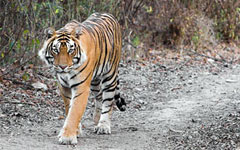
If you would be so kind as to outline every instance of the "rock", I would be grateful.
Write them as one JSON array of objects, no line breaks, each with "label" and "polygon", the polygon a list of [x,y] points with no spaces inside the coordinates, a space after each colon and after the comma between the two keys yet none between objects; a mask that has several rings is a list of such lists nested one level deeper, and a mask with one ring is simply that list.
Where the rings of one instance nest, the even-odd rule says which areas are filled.
[{"label": "rock", "polygon": [[33,87],[38,90],[38,89],[46,91],[47,89],[48,91],[47,85],[38,81],[38,82],[32,84]]},{"label": "rock", "polygon": [[236,83],[237,81],[238,80],[227,79],[226,82],[229,83]]},{"label": "rock", "polygon": [[0,118],[7,117],[5,114],[0,113]]}]

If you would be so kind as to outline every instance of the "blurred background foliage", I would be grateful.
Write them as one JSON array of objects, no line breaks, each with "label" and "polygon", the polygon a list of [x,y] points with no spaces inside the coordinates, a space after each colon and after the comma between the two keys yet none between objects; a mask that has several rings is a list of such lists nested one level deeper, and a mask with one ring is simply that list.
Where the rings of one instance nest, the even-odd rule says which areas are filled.
[{"label": "blurred background foliage", "polygon": [[[107,12],[113,14],[119,21],[122,27],[123,39],[123,58],[128,56],[135,58],[137,53],[145,54],[150,49],[165,50],[159,47],[169,47],[177,49],[181,46],[189,46],[195,49],[199,49],[209,45],[216,44],[220,42],[233,42],[238,43],[240,34],[240,0],[100,0],[24,0],[1,0],[0,3],[0,66],[4,67],[28,63],[38,64],[38,59],[36,59],[37,53],[41,47],[43,36],[43,30],[48,27],[53,27],[58,29],[71,20],[75,19],[81,22],[85,20],[90,15],[95,12]],[[145,55],[140,57],[147,57]]]}]

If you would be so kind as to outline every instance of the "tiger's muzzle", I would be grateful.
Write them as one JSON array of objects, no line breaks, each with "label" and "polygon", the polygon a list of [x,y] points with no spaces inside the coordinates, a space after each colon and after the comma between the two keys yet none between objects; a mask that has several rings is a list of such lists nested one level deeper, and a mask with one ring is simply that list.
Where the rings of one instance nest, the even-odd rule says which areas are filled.
[{"label": "tiger's muzzle", "polygon": [[70,72],[72,67],[71,66],[63,65],[57,65],[59,66],[54,66],[54,70],[58,73],[69,73]]}]

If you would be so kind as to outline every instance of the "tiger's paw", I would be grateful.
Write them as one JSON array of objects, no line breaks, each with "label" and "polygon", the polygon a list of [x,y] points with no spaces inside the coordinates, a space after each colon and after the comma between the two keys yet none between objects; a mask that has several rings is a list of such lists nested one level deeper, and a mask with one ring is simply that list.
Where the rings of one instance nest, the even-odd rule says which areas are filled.
[{"label": "tiger's paw", "polygon": [[111,134],[111,132],[110,123],[108,123],[105,121],[103,122],[99,122],[99,123],[96,127],[95,125],[94,131],[95,133],[100,134]]},{"label": "tiger's paw", "polygon": [[77,134],[77,138],[85,136],[84,135],[84,133],[82,129],[83,127],[81,123],[79,123]]},{"label": "tiger's paw", "polygon": [[77,137],[75,133],[75,135],[73,134],[74,135],[66,134],[62,129],[59,135],[58,134],[59,139],[59,143],[62,144],[67,145],[71,144],[72,145],[76,145],[77,143]]}]

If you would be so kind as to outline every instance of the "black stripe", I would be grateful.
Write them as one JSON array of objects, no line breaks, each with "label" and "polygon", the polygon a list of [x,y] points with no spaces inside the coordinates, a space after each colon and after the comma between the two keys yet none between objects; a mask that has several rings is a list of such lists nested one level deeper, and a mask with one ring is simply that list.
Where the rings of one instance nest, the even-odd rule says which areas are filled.
[{"label": "black stripe", "polygon": [[71,40],[67,38],[62,38],[58,39],[59,43],[60,41],[62,45],[62,41],[65,40],[67,42],[69,42]]},{"label": "black stripe", "polygon": [[74,96],[74,99],[80,96],[81,95],[83,94],[81,93],[77,94],[79,95]]},{"label": "black stripe", "polygon": [[101,92],[96,96],[96,100],[101,101],[102,99],[102,93]]},{"label": "black stripe", "polygon": [[[107,36],[109,40],[109,42],[112,38],[112,36],[114,36],[113,31],[112,33],[112,28],[109,28],[107,25],[106,28],[107,32]],[[110,37],[111,37],[111,38],[110,38]]]},{"label": "black stripe", "polygon": [[110,73],[113,67],[115,67],[114,63],[116,59],[116,55],[115,53],[114,59],[112,63],[111,67],[108,72],[107,72],[104,74],[102,75],[104,76]]},{"label": "black stripe", "polygon": [[107,101],[112,101],[114,99],[112,98],[109,98],[105,99],[101,102],[103,103]]},{"label": "black stripe", "polygon": [[120,82],[119,81],[118,79],[117,82],[118,86]]},{"label": "black stripe", "polygon": [[103,70],[105,67],[106,59],[108,52],[107,45],[107,41],[105,36],[104,40],[105,38],[105,51],[104,62],[103,63],[101,72],[103,72]]},{"label": "black stripe", "polygon": [[101,90],[91,89],[92,92],[99,92]]},{"label": "black stripe", "polygon": [[51,62],[50,59],[54,59],[54,57],[46,56],[48,57],[45,57],[49,64],[51,64],[52,60]]},{"label": "black stripe", "polygon": [[[100,84],[101,80],[95,80],[91,82],[91,86],[98,86]],[[96,82],[95,83],[95,81],[96,81]]]},{"label": "black stripe", "polygon": [[48,44],[47,49],[51,50],[52,49],[53,41],[55,41],[55,39],[51,41],[52,42]]},{"label": "black stripe", "polygon": [[108,25],[106,26],[110,26],[112,29],[116,28],[115,25],[116,24],[115,21],[114,21],[110,19],[104,19],[105,22],[104,23]]},{"label": "black stripe", "polygon": [[111,60],[113,56],[114,57],[113,60],[112,64],[114,64],[116,57],[116,50],[114,48],[114,34],[112,38],[112,44],[111,42],[112,46],[112,54],[111,58],[110,57],[108,61],[110,61],[110,58]]},{"label": "black stripe", "polygon": [[68,84],[69,83],[60,76],[60,78],[67,86]]},{"label": "black stripe", "polygon": [[96,67],[97,67],[97,63],[99,62],[96,62],[94,66],[94,70],[95,70],[94,73],[93,77],[94,75],[93,79],[95,79],[97,73],[95,69]]},{"label": "black stripe", "polygon": [[74,84],[70,87],[71,89],[80,85],[86,81],[91,74],[93,72],[90,72],[86,78],[80,82],[75,84]]},{"label": "black stripe", "polygon": [[102,114],[103,114],[107,113],[111,111],[111,107],[114,105],[112,104],[111,104],[106,107],[110,107],[109,110],[106,111],[101,113]]},{"label": "black stripe", "polygon": [[[116,88],[111,88],[113,89],[103,89],[104,92],[114,92]],[[110,88],[110,87],[109,86],[109,88]]]},{"label": "black stripe", "polygon": [[66,86],[61,84],[60,82],[60,84],[61,86],[65,88],[70,88]]},{"label": "black stripe", "polygon": [[[116,74],[116,70],[114,70],[114,72],[109,76],[105,78],[103,78],[105,79],[101,82],[104,83],[111,80],[114,76],[114,75],[118,76]],[[115,78],[117,78],[116,76]]]},{"label": "black stripe", "polygon": [[70,99],[72,98],[63,94],[62,95],[66,98]]},{"label": "black stripe", "polygon": [[[113,37],[114,33],[113,35],[113,28],[111,27],[113,27],[111,23],[106,22],[107,26],[106,24],[106,27],[108,30],[107,29],[108,33],[111,33]],[[112,31],[109,31],[110,30]]]},{"label": "black stripe", "polygon": [[99,69],[99,65],[101,60],[102,54],[102,45],[101,36],[100,36],[98,31],[94,29],[94,30],[97,35],[99,40],[98,41],[99,43],[100,55],[98,59],[98,61],[96,67],[95,69],[94,67],[94,69],[96,73],[93,78],[94,79],[95,78],[97,74]]},{"label": "black stripe", "polygon": [[58,36],[58,40],[59,39],[64,36],[67,36],[65,37],[69,38],[71,37],[66,34],[62,34]]},{"label": "black stripe", "polygon": [[109,110],[101,113],[101,114],[105,114],[110,112],[111,108]]},{"label": "black stripe", "polygon": [[93,37],[94,37],[95,40],[95,37],[91,35],[94,34],[93,29],[92,31],[93,25],[92,24],[86,21],[83,22],[83,23],[86,30],[90,33],[92,34],[89,34]]},{"label": "black stripe", "polygon": [[78,64],[80,60],[80,58],[79,57],[75,57],[72,59],[77,59],[76,63],[75,61],[74,64]]},{"label": "black stripe", "polygon": [[105,87],[102,91],[105,91],[113,87],[116,88],[117,85],[116,82],[112,82],[112,83]]},{"label": "black stripe", "polygon": [[50,59],[55,57],[49,56],[44,57],[47,59]]},{"label": "black stripe", "polygon": [[71,77],[70,79],[73,79],[74,78],[84,70],[87,66],[89,62],[89,59],[87,63],[81,70],[78,71],[80,72],[78,72]]},{"label": "black stripe", "polygon": [[76,57],[77,54],[75,55],[73,59],[77,59],[77,62],[74,62],[74,64],[78,64],[80,60],[81,56],[81,52],[79,51],[81,51],[79,46],[75,46],[75,50],[76,50],[78,54],[79,52],[79,57]]}]

